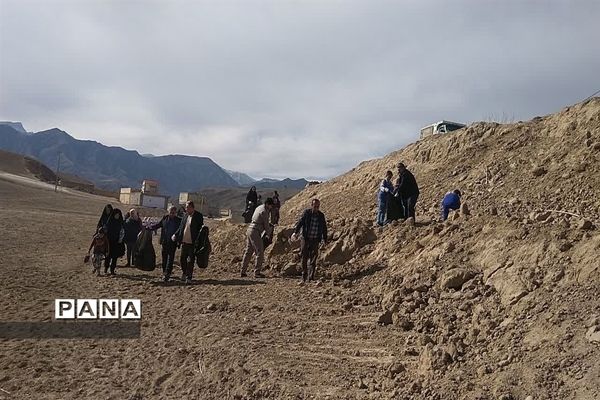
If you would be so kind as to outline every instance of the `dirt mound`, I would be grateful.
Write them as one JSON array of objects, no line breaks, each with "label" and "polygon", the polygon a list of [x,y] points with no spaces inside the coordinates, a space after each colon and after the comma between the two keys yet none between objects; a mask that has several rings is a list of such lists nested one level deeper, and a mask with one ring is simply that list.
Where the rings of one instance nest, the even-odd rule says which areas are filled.
[{"label": "dirt mound", "polygon": [[[347,310],[360,303],[378,302],[382,313],[372,320],[402,333],[407,347],[404,358],[382,378],[397,396],[416,398],[447,398],[459,387],[472,398],[520,399],[535,393],[543,398],[592,398],[599,393],[584,385],[593,381],[598,388],[597,364],[600,354],[593,340],[598,324],[587,326],[586,321],[600,309],[600,299],[591,292],[599,287],[600,221],[600,97],[547,116],[516,124],[476,123],[454,133],[427,138],[381,159],[364,162],[350,172],[321,184],[310,186],[284,204],[280,227],[269,254],[268,265],[286,277],[298,273],[299,243],[291,241],[292,225],[314,197],[319,198],[329,223],[331,243],[321,251],[320,275],[343,287],[351,288],[356,294],[341,300]],[[415,226],[399,221],[380,229],[373,227],[376,211],[376,191],[383,174],[401,160],[415,174],[421,189]],[[439,204],[445,192],[457,188],[463,192],[463,207],[443,223],[439,221]],[[231,230],[226,240],[234,242]]]},{"label": "dirt mound", "polygon": [[486,214],[494,207],[503,215],[523,215],[527,212],[549,209],[573,212],[597,221],[600,216],[600,201],[598,197],[600,178],[600,97],[588,101],[565,109],[558,113],[515,124],[477,123],[447,135],[433,136],[412,144],[383,158],[365,162],[347,173],[324,183],[310,187],[291,199],[282,210],[282,222],[291,223],[314,196],[322,200],[322,208],[330,219],[353,216],[375,219],[375,192],[386,170],[390,169],[395,173],[396,162],[403,161],[417,178],[421,191],[417,210],[421,221],[438,216],[439,203],[444,193],[455,188],[461,189],[472,212]]}]

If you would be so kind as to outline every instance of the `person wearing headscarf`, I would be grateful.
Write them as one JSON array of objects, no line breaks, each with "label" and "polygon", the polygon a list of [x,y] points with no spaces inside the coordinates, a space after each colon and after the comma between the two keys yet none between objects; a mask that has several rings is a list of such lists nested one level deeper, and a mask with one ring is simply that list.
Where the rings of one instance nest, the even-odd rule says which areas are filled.
[{"label": "person wearing headscarf", "polygon": [[129,216],[124,223],[124,229],[125,233],[124,240],[126,245],[126,249],[127,261],[126,267],[130,267],[130,266],[135,264],[135,254],[134,249],[138,235],[142,229],[142,222],[136,210],[133,208],[128,212]]},{"label": "person wearing headscarf", "polygon": [[108,221],[113,211],[113,208],[111,204],[107,204],[104,208],[102,213],[97,224],[96,231],[101,227],[105,229]]},{"label": "person wearing headscarf", "polygon": [[123,218],[121,210],[116,207],[112,212],[111,216],[106,225],[106,233],[109,243],[109,254],[105,261],[105,273],[106,275],[110,269],[110,275],[115,275],[115,271],[117,264],[117,258],[123,256],[125,252],[123,240],[125,235]]}]

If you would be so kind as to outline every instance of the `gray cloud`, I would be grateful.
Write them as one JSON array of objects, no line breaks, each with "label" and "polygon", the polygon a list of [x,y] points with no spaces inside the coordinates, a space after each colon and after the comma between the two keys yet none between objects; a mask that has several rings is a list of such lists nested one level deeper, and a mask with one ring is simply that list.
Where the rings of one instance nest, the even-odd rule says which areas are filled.
[{"label": "gray cloud", "polygon": [[331,177],[355,166],[360,160],[380,156],[416,139],[420,126],[441,119],[472,121],[501,116],[517,120],[553,112],[600,89],[597,73],[600,63],[596,24],[600,9],[598,1],[402,1],[287,2],[275,1],[32,1],[0,0],[0,119],[22,120],[28,129],[39,130],[57,126],[76,136],[157,154],[178,153],[209,156],[226,168],[243,171],[258,177]]}]

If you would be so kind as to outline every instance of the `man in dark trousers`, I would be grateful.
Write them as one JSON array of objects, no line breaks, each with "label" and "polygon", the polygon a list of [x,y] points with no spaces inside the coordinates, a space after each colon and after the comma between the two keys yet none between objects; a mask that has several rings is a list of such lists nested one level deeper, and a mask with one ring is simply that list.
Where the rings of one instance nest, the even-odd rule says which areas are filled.
[{"label": "man in dark trousers", "polygon": [[199,233],[203,225],[203,215],[195,209],[193,201],[188,201],[185,206],[186,213],[181,222],[177,231],[172,237],[173,241],[182,246],[181,250],[180,261],[183,272],[182,277],[186,284],[190,284],[192,281],[193,270],[195,261],[195,257],[194,246]]},{"label": "man in dark trousers", "polygon": [[165,215],[157,224],[152,225],[149,229],[154,231],[159,228],[161,229],[160,243],[162,247],[162,261],[163,281],[168,282],[172,273],[174,259],[177,247],[177,243],[172,240],[172,236],[178,231],[182,219],[177,216],[177,208],[173,206],[169,208],[169,214]]},{"label": "man in dark trousers", "polygon": [[[299,284],[303,284],[307,281],[315,280],[316,264],[319,252],[319,246],[321,242],[325,244],[327,240],[327,229],[326,220],[324,214],[319,210],[321,202],[317,199],[313,199],[311,203],[311,208],[305,210],[302,216],[295,226],[294,232],[294,236],[302,231],[301,251],[302,263],[302,282]],[[307,270],[307,264],[311,267]]]},{"label": "man in dark trousers", "polygon": [[419,193],[418,185],[414,176],[406,167],[402,162],[397,165],[399,177],[395,188],[394,195],[400,197],[403,205],[405,218],[412,218],[415,222],[415,208]]}]

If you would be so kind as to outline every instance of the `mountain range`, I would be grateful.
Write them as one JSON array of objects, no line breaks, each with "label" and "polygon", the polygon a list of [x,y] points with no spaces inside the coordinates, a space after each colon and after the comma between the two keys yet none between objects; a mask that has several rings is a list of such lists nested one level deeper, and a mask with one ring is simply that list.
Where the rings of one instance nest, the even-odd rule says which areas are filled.
[{"label": "mountain range", "polygon": [[[257,181],[243,173],[225,170],[208,157],[181,155],[171,155],[155,156],[114,146],[107,146],[92,140],[80,140],[59,129],[55,128],[39,132],[27,132],[20,122],[0,122],[0,149],[33,157],[53,169],[58,165],[60,156],[60,171],[78,176],[89,180],[102,189],[117,190],[121,187],[140,187],[143,179],[154,179],[159,181],[161,193],[174,196],[183,191],[195,191],[211,187],[218,187],[222,188],[248,186],[255,184],[263,185],[263,181]],[[269,188],[287,187],[302,188],[308,183],[305,179],[295,180],[286,179],[281,181],[269,180]]]}]

